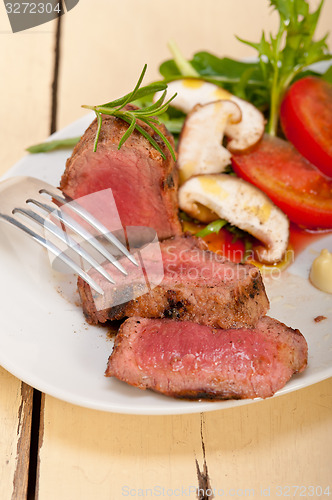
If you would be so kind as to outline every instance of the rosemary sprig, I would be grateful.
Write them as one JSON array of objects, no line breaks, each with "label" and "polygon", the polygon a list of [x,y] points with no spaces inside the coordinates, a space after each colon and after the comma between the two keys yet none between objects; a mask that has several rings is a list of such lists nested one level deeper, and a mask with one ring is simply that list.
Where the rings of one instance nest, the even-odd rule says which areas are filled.
[{"label": "rosemary sprig", "polygon": [[[164,113],[167,109],[170,103],[176,96],[175,93],[168,101],[164,102],[167,91],[167,85],[161,82],[157,82],[143,87],[140,87],[148,65],[145,64],[135,87],[133,91],[120,98],[102,105],[93,106],[85,105],[81,107],[93,110],[97,118],[97,130],[95,138],[93,152],[97,150],[98,141],[102,125],[102,115],[108,115],[117,117],[127,122],[129,126],[119,143],[118,148],[119,150],[135,129],[145,137],[149,142],[161,155],[165,159],[164,153],[154,138],[141,126],[137,122],[138,119],[149,126],[162,140],[170,152],[174,160],[177,160],[172,146],[166,137],[157,127],[160,123],[156,117]],[[134,110],[125,109],[126,105],[136,100],[163,90],[161,97],[153,104],[143,109],[132,109]]]}]

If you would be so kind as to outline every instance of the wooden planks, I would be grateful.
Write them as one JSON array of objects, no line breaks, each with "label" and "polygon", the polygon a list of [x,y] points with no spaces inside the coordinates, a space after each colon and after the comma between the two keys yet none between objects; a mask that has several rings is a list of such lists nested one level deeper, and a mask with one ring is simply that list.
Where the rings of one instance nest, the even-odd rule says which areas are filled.
[{"label": "wooden planks", "polygon": [[[273,493],[278,485],[316,485],[327,486],[330,480],[332,385],[332,379],[292,394],[234,409],[194,415],[149,417],[110,414],[79,408],[46,396],[45,406],[43,443],[40,454],[39,488],[39,500],[65,498],[87,500],[94,498],[101,500],[144,496],[153,497],[149,490],[162,497],[180,496],[174,492],[184,491],[183,497],[196,498],[195,490],[198,486],[195,458],[203,470],[202,432],[211,487],[220,492],[247,490],[254,491],[256,497],[260,497],[260,490],[270,488],[270,498],[278,498]],[[242,496],[233,494],[237,499]]]},{"label": "wooden planks", "polygon": [[72,499],[117,499],[126,496],[126,491],[153,488],[180,488],[182,484],[196,484],[195,452],[199,457],[201,453],[200,432],[200,415],[165,417],[150,417],[108,414],[80,408],[46,397],[45,403],[43,444],[40,453],[39,490],[39,500],[46,499],[66,498],[66,494]]},{"label": "wooden planks", "polygon": [[4,30],[9,30],[9,22],[1,16],[0,29],[0,48],[1,52],[0,67],[0,104],[1,108],[0,133],[2,140],[2,146],[0,154],[0,175],[8,169],[25,154],[25,148],[34,143],[43,141],[49,134],[49,129],[51,109],[51,87],[53,66],[54,22],[49,23],[45,26],[14,34]]},{"label": "wooden planks", "polygon": [[0,498],[6,500],[10,498],[20,500],[25,498],[28,482],[29,459],[32,404],[32,388],[17,379],[0,367],[0,385],[1,389],[0,396]]},{"label": "wooden planks", "polygon": [[331,426],[332,394],[332,378],[318,384],[291,394],[244,407],[240,411],[211,413],[205,415],[205,431],[206,453],[212,485],[225,491],[250,489],[255,491],[257,497],[261,489],[269,489],[271,498],[278,498],[277,486],[312,485],[325,487],[331,484],[331,468],[330,464],[332,439],[330,431]]},{"label": "wooden planks", "polygon": [[[25,32],[12,34],[2,4],[0,20],[0,107],[1,111],[0,130],[1,141],[0,160],[0,175],[9,169],[24,153],[25,148],[30,144],[41,141],[48,136],[50,117],[50,84],[52,76],[52,59],[54,36],[54,23]],[[26,496],[28,481],[31,423],[33,390],[0,367],[0,498],[4,500],[23,500]],[[10,315],[14,318],[16,313],[13,303],[13,311],[2,311],[2,313]]]}]

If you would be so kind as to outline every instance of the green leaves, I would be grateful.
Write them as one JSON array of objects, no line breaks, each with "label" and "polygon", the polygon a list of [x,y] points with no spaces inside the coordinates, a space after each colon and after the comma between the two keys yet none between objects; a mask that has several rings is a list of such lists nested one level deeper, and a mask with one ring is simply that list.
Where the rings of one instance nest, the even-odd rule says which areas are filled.
[{"label": "green leaves", "polygon": [[[165,160],[165,154],[157,142],[137,121],[137,119],[149,126],[162,140],[170,152],[174,160],[176,159],[175,153],[170,143],[166,137],[157,126],[160,124],[156,117],[165,113],[171,101],[175,98],[176,94],[170,98],[166,103],[165,101],[167,85],[162,82],[156,82],[144,87],[140,87],[148,65],[145,65],[142,71],[133,91],[117,99],[102,105],[92,106],[83,105],[82,107],[93,110],[96,114],[97,118],[97,130],[94,143],[94,150],[96,152],[102,124],[102,115],[107,115],[114,116],[123,120],[129,124],[129,126],[119,143],[118,149],[120,149],[133,132],[135,130],[142,134],[149,142],[161,155]],[[162,96],[154,103],[142,109],[130,109],[126,108],[127,105],[141,99],[142,100],[148,96],[160,91],[163,91]]]},{"label": "green leaves", "polygon": [[332,66],[330,66],[327,71],[323,74],[322,78],[328,82],[332,84]]},{"label": "green leaves", "polygon": [[[189,63],[199,75],[200,79],[213,83],[222,87],[241,98],[249,101],[257,107],[264,110],[269,102],[269,96],[263,79],[259,62],[245,62],[227,58],[220,58],[206,51],[202,51],[195,54],[193,58]],[[172,81],[184,77],[173,60],[169,60],[162,63],[159,69],[166,82]],[[174,109],[171,106],[170,111]]]},{"label": "green leaves", "polygon": [[195,236],[202,237],[204,237],[212,233],[218,233],[222,227],[223,227],[227,224],[227,220],[219,219],[214,221],[209,224],[204,228],[202,230],[195,234]]},{"label": "green leaves", "polygon": [[[242,42],[257,50],[259,61],[251,63],[247,63],[227,58],[219,58],[213,54],[203,51],[196,53],[191,61],[185,61],[177,46],[173,42],[170,49],[174,58],[165,62],[158,68],[165,81],[170,81],[197,73],[200,78],[221,86],[235,95],[250,102],[265,113],[269,113],[268,131],[271,135],[275,135],[278,128],[280,104],[287,87],[295,80],[309,73],[308,66],[316,62],[331,59],[326,42],[326,36],[319,40],[313,40],[324,0],[321,0],[315,11],[310,12],[308,0],[269,0],[271,7],[279,13],[279,27],[276,34],[267,34],[263,31],[259,41],[255,42],[248,41],[238,38]],[[325,77],[328,81],[332,77],[328,72]]]},{"label": "green leaves", "polygon": [[322,0],[314,12],[309,12],[309,3],[305,0],[270,0],[270,4],[279,14],[280,20],[278,32],[274,37],[271,33],[267,39],[263,31],[259,44],[238,39],[256,49],[259,57],[262,77],[270,97],[270,116],[268,126],[268,130],[271,135],[275,135],[277,131],[279,115],[279,108],[286,89],[298,74],[306,67],[315,62],[331,59],[326,42],[326,36],[315,42],[313,38],[324,1]]},{"label": "green leaves", "polygon": [[72,138],[63,139],[48,141],[31,146],[26,149],[26,150],[31,153],[43,153],[51,151],[58,149],[67,148],[71,148],[75,146],[78,142],[80,139],[80,137],[74,137]]}]

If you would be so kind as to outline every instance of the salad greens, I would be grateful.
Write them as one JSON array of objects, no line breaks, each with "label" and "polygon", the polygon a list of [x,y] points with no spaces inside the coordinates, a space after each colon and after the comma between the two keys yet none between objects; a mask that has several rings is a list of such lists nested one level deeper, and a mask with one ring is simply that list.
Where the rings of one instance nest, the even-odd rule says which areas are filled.
[{"label": "salad greens", "polygon": [[[191,61],[185,61],[178,47],[172,42],[169,47],[174,58],[165,62],[160,67],[160,72],[166,82],[185,77],[197,77],[221,86],[235,95],[250,102],[268,115],[268,134],[277,135],[280,103],[288,86],[295,80],[311,74],[319,75],[306,67],[317,62],[331,59],[326,42],[327,35],[317,41],[313,40],[318,21],[324,1],[322,0],[315,12],[310,12],[308,0],[269,0],[271,6],[279,13],[279,28],[276,35],[270,34],[266,36],[264,30],[258,43],[249,42],[237,37],[242,42],[256,49],[258,53],[258,62],[243,62],[228,58],[220,58],[208,52],[197,52]],[[332,81],[332,72],[331,67],[323,76],[327,81]]]},{"label": "salad greens", "polygon": [[327,34],[320,40],[314,42],[313,38],[324,0],[321,1],[316,11],[310,13],[308,4],[306,0],[270,0],[271,5],[278,11],[280,18],[278,33],[274,38],[271,33],[268,41],[263,31],[260,43],[254,43],[238,39],[258,50],[260,68],[264,83],[269,92],[270,98],[270,114],[268,126],[269,135],[276,135],[277,130],[280,104],[286,90],[297,75],[307,66],[319,61],[331,59],[326,42]]},{"label": "salad greens", "polygon": [[[257,50],[259,59],[255,62],[245,62],[227,58],[220,58],[206,51],[197,52],[189,62],[184,58],[175,42],[171,41],[169,45],[173,58],[161,64],[159,69],[164,81],[153,83],[145,87],[140,86],[146,70],[145,66],[134,91],[121,98],[100,106],[83,106],[96,112],[98,123],[98,130],[95,143],[96,149],[102,121],[102,114],[110,114],[124,119],[130,125],[119,146],[123,144],[136,127],[161,152],[157,143],[137,123],[137,118],[150,125],[162,139],[174,155],[172,149],[164,135],[157,129],[155,115],[176,136],[180,133],[185,115],[170,105],[172,98],[164,104],[168,82],[185,77],[199,78],[221,86],[233,94],[248,101],[265,113],[268,120],[267,130],[269,134],[276,135],[278,131],[279,109],[281,101],[287,88],[292,82],[309,74],[320,76],[332,83],[332,66],[322,75],[307,67],[314,63],[331,59],[326,42],[327,35],[317,41],[313,39],[324,1],[322,0],[315,11],[310,12],[308,0],[269,0],[270,6],[279,13],[279,28],[276,35],[271,34],[267,35],[263,31],[259,42],[251,42],[238,38],[242,42]],[[122,108],[131,101],[143,109],[128,112]],[[44,144],[28,147],[29,152],[44,152]],[[160,90],[164,92],[159,100],[153,105],[152,94]],[[65,141],[56,143],[53,148],[66,146]]]},{"label": "salad greens", "polygon": [[48,141],[31,146],[26,149],[28,152],[33,153],[42,153],[51,151],[62,148],[71,148],[75,146],[77,144],[81,137],[73,137],[71,138],[54,140]]},{"label": "salad greens", "polygon": [[[218,219],[213,221],[207,225],[199,231],[195,233],[195,237],[196,236],[203,238],[213,233],[218,234],[221,229],[225,227],[229,233],[233,234],[232,243],[234,243],[239,239],[243,241],[244,245],[244,252],[242,262],[245,262],[248,257],[252,257],[253,238],[246,232],[230,224],[227,220],[223,219]],[[195,221],[182,212],[180,215],[183,220],[187,220],[193,222]],[[200,221],[196,221],[198,223]]]},{"label": "salad greens", "polygon": [[222,227],[224,227],[227,223],[227,221],[223,219],[220,219],[213,221],[210,223],[203,229],[196,233],[196,236],[202,237],[202,238],[212,233],[218,233]]}]

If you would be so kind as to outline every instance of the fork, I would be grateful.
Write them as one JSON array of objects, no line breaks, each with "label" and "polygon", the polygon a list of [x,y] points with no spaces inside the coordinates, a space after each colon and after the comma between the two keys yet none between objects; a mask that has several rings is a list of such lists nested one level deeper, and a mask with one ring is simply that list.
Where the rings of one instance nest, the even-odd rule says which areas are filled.
[{"label": "fork", "polygon": [[0,182],[0,218],[15,226],[23,231],[67,265],[94,289],[99,294],[104,295],[103,289],[70,257],[51,241],[38,232],[22,222],[22,216],[33,221],[38,228],[43,228],[64,243],[87,262],[111,283],[116,284],[113,279],[90,253],[86,250],[54,222],[31,209],[34,206],[48,213],[62,225],[74,232],[90,244],[100,254],[117,268],[124,275],[128,274],[126,270],[98,239],[72,217],[63,211],[53,200],[69,208],[72,212],[80,217],[98,232],[96,236],[102,236],[110,242],[127,258],[138,267],[137,262],[124,245],[99,221],[76,201],[68,197],[59,189],[39,179],[23,176],[16,176]]}]

